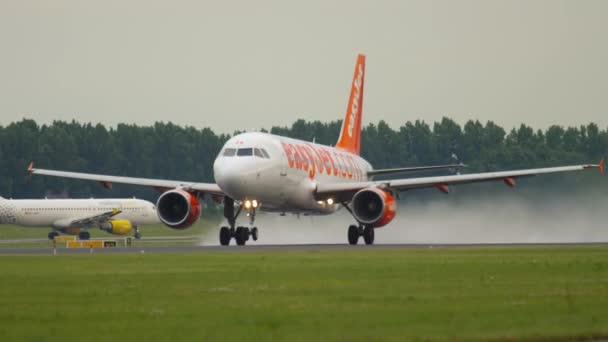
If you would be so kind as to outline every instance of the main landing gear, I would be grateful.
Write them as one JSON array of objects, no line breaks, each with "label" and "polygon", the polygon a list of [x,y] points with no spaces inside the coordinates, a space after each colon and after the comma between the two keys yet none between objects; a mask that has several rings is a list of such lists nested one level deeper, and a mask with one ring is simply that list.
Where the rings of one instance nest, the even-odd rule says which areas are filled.
[{"label": "main landing gear", "polygon": [[[359,225],[349,225],[347,236],[348,236],[348,241],[350,245],[357,245],[359,237],[363,237],[363,239],[366,245],[373,245],[375,236],[374,227],[371,225],[364,225],[360,223]],[[348,204],[343,202],[342,205],[357,221],[357,217],[354,214],[350,207],[348,207]]]},{"label": "main landing gear", "polygon": [[[82,231],[78,233],[78,238],[81,240],[89,240],[90,238],[90,233],[86,231]],[[52,231],[48,233],[48,236],[49,240],[54,240],[55,238],[56,237],[60,235],[59,232],[56,231]]]},{"label": "main landing gear", "polygon": [[[258,228],[256,227],[250,228],[242,226],[236,227],[236,220],[244,205],[239,206],[235,214],[234,205],[234,200],[228,197],[225,197],[224,202],[224,215],[228,222],[229,226],[225,226],[221,227],[219,235],[220,244],[224,246],[229,245],[232,238],[234,238],[237,245],[245,245],[250,238],[257,242],[258,236]],[[254,206],[251,202],[247,201],[245,205],[246,210],[248,210],[248,215],[250,219],[250,224],[253,225],[255,218],[256,209],[258,206],[256,201]]]},{"label": "main landing gear", "polygon": [[366,245],[371,245],[374,243],[374,239],[375,235],[373,226],[362,226],[350,225],[348,229],[348,241],[350,245],[357,245],[359,237],[363,237],[363,239]]},{"label": "main landing gear", "polygon": [[229,245],[230,241],[233,237],[238,245],[245,245],[250,238],[257,242],[258,236],[258,231],[257,227],[250,228],[241,226],[234,228],[230,228],[225,226],[220,228],[220,245]]}]

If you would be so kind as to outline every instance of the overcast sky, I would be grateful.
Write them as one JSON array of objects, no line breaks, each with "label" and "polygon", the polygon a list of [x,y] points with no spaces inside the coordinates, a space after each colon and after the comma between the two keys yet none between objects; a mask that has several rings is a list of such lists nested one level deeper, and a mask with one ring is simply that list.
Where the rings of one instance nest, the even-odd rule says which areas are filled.
[{"label": "overcast sky", "polygon": [[2,125],[25,117],[48,123],[56,119],[115,124],[121,122],[145,124],[161,121],[211,128],[218,132],[286,125],[299,118],[326,121],[343,118],[356,57],[359,52],[368,55],[364,105],[364,123],[385,120],[394,127],[418,118],[432,123],[445,115],[462,123],[469,119],[492,120],[508,128],[523,122],[542,129],[552,124],[577,125],[593,121],[608,127],[608,1],[511,0],[505,1],[357,1],[353,0],[261,1],[168,1],[0,0],[0,121]]}]

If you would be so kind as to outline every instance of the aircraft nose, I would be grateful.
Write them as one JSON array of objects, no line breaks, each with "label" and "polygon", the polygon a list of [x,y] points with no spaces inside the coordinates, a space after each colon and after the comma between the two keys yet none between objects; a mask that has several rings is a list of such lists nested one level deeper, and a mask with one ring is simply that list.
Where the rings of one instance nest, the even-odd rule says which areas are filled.
[{"label": "aircraft nose", "polygon": [[225,167],[215,170],[215,178],[218,185],[224,192],[232,196],[237,196],[236,192],[243,186],[243,178],[240,173],[236,168]]}]

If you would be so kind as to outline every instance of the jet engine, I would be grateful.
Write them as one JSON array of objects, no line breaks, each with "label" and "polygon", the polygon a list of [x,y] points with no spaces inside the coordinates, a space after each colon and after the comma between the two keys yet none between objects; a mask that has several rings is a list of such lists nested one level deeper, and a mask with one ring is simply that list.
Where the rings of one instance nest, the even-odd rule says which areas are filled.
[{"label": "jet engine", "polygon": [[131,231],[133,227],[132,223],[128,220],[112,220],[105,223],[100,226],[100,229],[112,234],[117,235],[126,235]]},{"label": "jet engine", "polygon": [[201,210],[200,203],[197,197],[186,191],[177,189],[164,192],[159,198],[157,202],[157,210],[159,218],[164,224],[174,229],[184,229],[189,227],[197,221],[200,216]]},{"label": "jet engine", "polygon": [[396,214],[396,202],[392,194],[376,187],[368,187],[357,192],[353,197],[351,204],[352,211],[357,220],[363,224],[375,227],[381,227],[392,221]]}]

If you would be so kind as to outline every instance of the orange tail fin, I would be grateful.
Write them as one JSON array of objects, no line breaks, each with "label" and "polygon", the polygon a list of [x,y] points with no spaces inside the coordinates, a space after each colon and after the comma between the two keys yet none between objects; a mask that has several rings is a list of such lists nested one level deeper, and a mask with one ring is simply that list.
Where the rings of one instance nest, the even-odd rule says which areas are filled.
[{"label": "orange tail fin", "polygon": [[347,110],[342,126],[340,136],[335,146],[339,148],[355,154],[360,154],[360,143],[364,86],[365,66],[365,55],[359,54],[357,60]]}]

